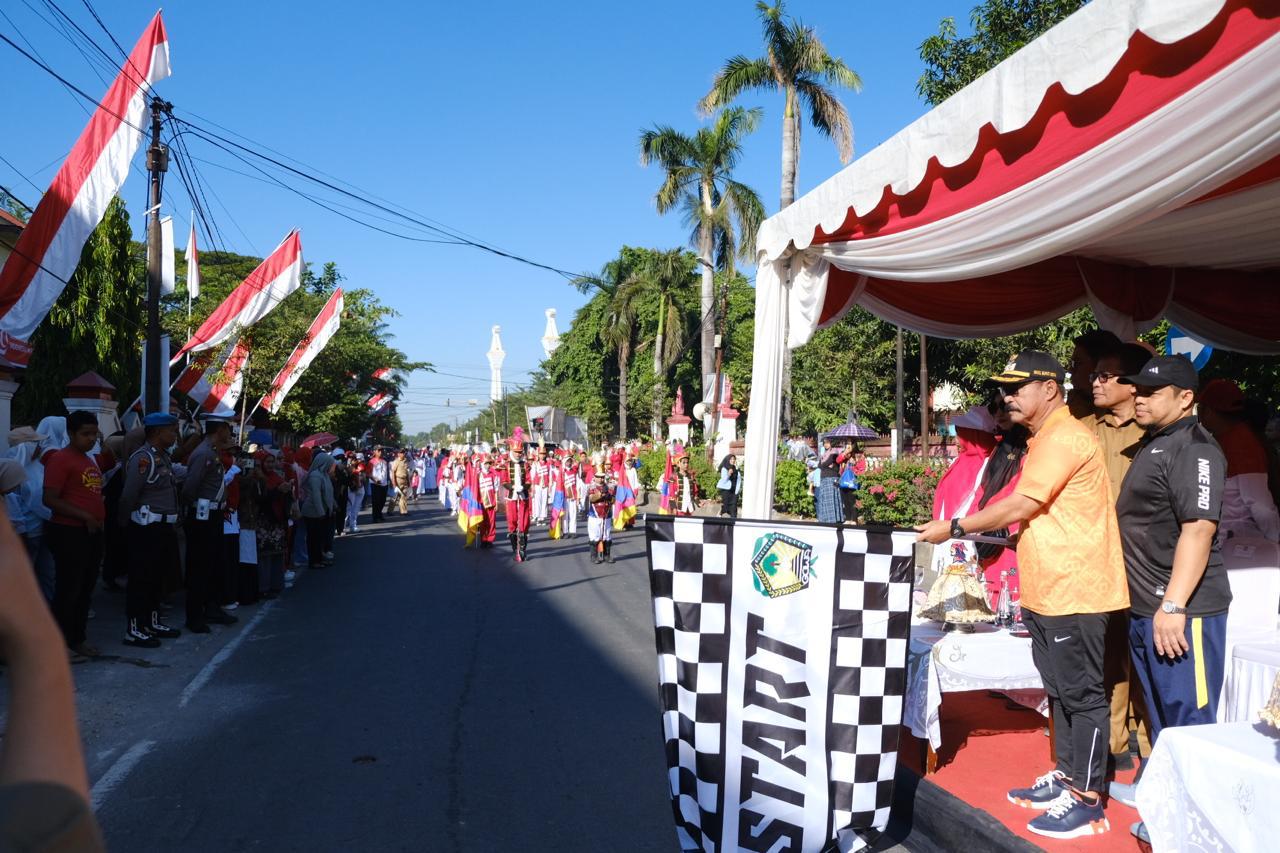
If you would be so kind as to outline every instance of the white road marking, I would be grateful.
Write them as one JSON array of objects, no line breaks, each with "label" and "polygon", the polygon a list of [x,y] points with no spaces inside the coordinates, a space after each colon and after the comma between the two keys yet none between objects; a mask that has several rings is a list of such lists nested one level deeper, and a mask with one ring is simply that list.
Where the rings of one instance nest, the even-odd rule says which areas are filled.
[{"label": "white road marking", "polygon": [[136,766],[156,745],[155,741],[145,740],[137,743],[131,747],[116,760],[91,788],[91,807],[95,812],[100,809],[107,796],[129,775]]},{"label": "white road marking", "polygon": [[188,704],[197,692],[207,684],[219,667],[227,661],[245,639],[249,636],[257,625],[273,607],[276,601],[268,601],[260,607],[257,613],[248,623],[241,632],[223,647],[196,675],[183,691],[179,700],[179,707],[183,708]]}]

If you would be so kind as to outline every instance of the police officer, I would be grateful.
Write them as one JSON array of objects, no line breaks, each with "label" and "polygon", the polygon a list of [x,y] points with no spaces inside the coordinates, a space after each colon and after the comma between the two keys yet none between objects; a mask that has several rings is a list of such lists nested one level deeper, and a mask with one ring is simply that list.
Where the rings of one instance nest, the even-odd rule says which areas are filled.
[{"label": "police officer", "polygon": [[226,550],[223,538],[225,491],[224,469],[220,457],[221,451],[232,444],[231,423],[225,419],[204,415],[204,438],[187,459],[187,474],[181,488],[181,500],[187,511],[184,529],[186,534],[186,625],[193,633],[209,633],[209,622],[230,625],[239,620],[221,609],[213,598],[211,586],[221,575]]},{"label": "police officer", "polygon": [[131,646],[153,648],[160,645],[160,639],[180,637],[180,631],[165,624],[160,618],[159,607],[163,579],[167,567],[174,565],[178,559],[175,525],[178,519],[178,498],[174,468],[168,450],[178,439],[178,419],[171,414],[156,412],[144,418],[145,444],[130,456],[124,467],[124,484],[119,503],[119,519],[126,532],[129,580],[126,599],[127,625],[123,643]]}]

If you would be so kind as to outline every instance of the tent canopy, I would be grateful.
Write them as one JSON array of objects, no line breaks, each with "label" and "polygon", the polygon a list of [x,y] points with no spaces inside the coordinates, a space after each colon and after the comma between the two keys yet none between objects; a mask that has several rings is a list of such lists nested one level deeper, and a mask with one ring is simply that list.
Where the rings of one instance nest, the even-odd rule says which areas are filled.
[{"label": "tent canopy", "polygon": [[1252,353],[1280,353],[1280,85],[1280,0],[1094,0],[895,136],[765,222],[759,232],[753,384],[747,451],[746,512],[760,518],[770,512],[784,347],[797,348],[856,304],[905,328],[943,337],[985,337],[1032,329],[1087,303],[1103,326],[1129,338],[1164,317],[1218,347]]}]

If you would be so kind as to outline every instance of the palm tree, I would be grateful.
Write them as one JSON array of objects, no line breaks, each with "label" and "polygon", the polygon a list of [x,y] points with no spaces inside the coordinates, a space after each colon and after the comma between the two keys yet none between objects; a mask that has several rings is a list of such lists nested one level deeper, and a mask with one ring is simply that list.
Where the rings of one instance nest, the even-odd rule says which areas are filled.
[{"label": "palm tree", "polygon": [[664,214],[679,205],[693,229],[690,242],[696,249],[701,270],[701,374],[703,379],[714,371],[714,342],[717,329],[714,274],[717,267],[732,269],[734,252],[747,259],[754,255],[754,237],[765,214],[757,192],[731,176],[741,156],[744,137],[757,129],[762,110],[733,107],[719,113],[712,125],[690,136],[663,125],[641,132],[639,143],[641,161],[645,166],[656,162],[665,171],[665,178],[655,197],[658,212]]},{"label": "palm tree", "polygon": [[632,278],[631,271],[618,259],[604,265],[598,274],[578,276],[570,283],[583,293],[595,290],[605,295],[608,301],[604,327],[601,333],[601,343],[616,355],[618,368],[618,437],[624,441],[627,437],[628,403],[628,370],[634,342],[634,331],[636,315],[633,287],[628,286]]},{"label": "palm tree", "polygon": [[709,92],[699,103],[700,110],[709,115],[748,91],[759,90],[779,91],[783,93],[781,209],[794,202],[801,132],[800,107],[808,108],[811,123],[819,132],[835,141],[842,163],[853,158],[854,132],[848,112],[831,87],[840,86],[860,92],[861,78],[840,59],[832,57],[813,29],[792,18],[786,19],[782,0],[773,5],[758,0],[756,7],[763,26],[766,55],[752,60],[740,54],[730,58],[716,75]]},{"label": "palm tree", "polygon": [[[756,6],[763,28],[765,56],[752,60],[740,54],[729,59],[715,77],[709,92],[699,103],[699,109],[708,115],[748,91],[759,90],[781,91],[784,95],[781,161],[782,165],[780,210],[787,207],[795,200],[801,131],[800,106],[808,107],[811,125],[835,142],[842,162],[852,159],[854,147],[853,127],[847,111],[830,86],[842,86],[860,92],[861,78],[840,59],[832,57],[814,30],[795,19],[785,18],[783,0],[778,0],[774,5],[758,0]],[[791,351],[785,348],[783,360],[783,424],[788,428],[791,423]]]},{"label": "palm tree", "polygon": [[666,390],[666,377],[671,367],[680,356],[683,348],[684,324],[675,294],[691,284],[688,257],[683,249],[673,249],[659,253],[651,253],[640,268],[624,285],[622,299],[633,305],[640,299],[658,299],[657,326],[652,344],[653,374],[651,421],[651,436],[661,436],[661,419]]}]

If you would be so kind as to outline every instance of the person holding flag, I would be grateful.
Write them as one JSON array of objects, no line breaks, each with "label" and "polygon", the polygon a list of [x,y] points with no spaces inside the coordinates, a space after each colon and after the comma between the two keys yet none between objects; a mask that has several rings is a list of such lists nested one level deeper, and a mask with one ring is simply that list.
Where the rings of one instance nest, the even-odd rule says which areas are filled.
[{"label": "person holding flag", "polygon": [[613,512],[613,530],[621,531],[633,525],[637,513],[636,502],[636,493],[631,476],[634,471],[630,456],[630,447],[626,450],[615,453],[613,457],[613,476],[616,482]]},{"label": "person holding flag", "polygon": [[480,527],[479,538],[481,548],[492,548],[496,537],[496,515],[498,496],[501,486],[501,480],[489,456],[482,454],[480,463],[479,490],[479,501],[483,515]]},{"label": "person holding flag", "polygon": [[465,460],[462,483],[459,491],[457,519],[458,526],[465,534],[465,547],[473,547],[481,537],[478,535],[481,531],[484,519],[484,512],[479,499],[480,487],[477,466],[472,458]]},{"label": "person holding flag", "polygon": [[578,464],[570,451],[563,461],[563,484],[565,503],[563,538],[572,539],[576,537],[578,516],[580,510],[583,488],[580,478],[580,472]]},{"label": "person holding flag", "polygon": [[555,541],[562,537],[562,527],[567,507],[563,467],[558,457],[547,462],[547,487],[549,494],[549,537]]}]

